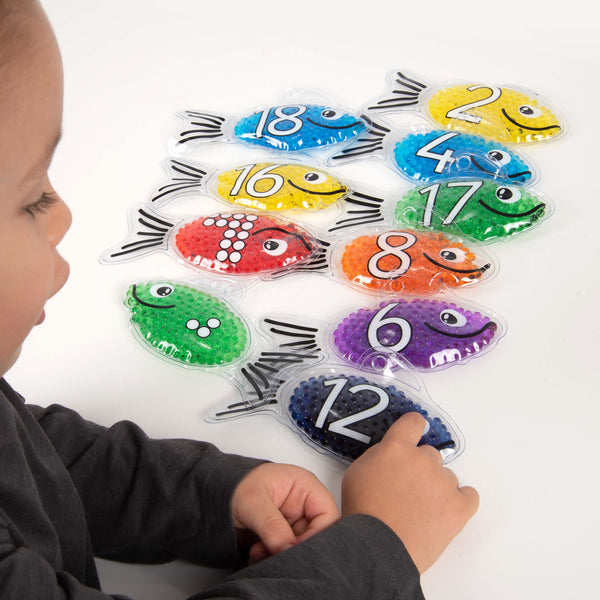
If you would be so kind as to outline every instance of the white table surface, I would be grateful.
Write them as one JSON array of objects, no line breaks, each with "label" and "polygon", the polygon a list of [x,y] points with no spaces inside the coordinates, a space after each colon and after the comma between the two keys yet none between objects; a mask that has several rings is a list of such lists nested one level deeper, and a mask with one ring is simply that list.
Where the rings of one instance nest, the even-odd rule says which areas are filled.
[{"label": "white table surface", "polygon": [[[217,109],[232,115],[277,101],[289,87],[317,89],[342,106],[358,107],[383,90],[386,71],[401,66],[435,83],[469,79],[495,84],[511,83],[537,90],[554,104],[568,121],[568,136],[524,150],[542,172],[537,188],[555,201],[556,213],[539,228],[517,240],[491,247],[502,268],[495,280],[459,295],[497,311],[508,323],[508,333],[493,351],[466,365],[423,376],[430,396],[455,419],[466,439],[466,452],[452,465],[462,482],[475,485],[481,493],[481,510],[422,581],[427,598],[448,600],[594,597],[600,563],[596,424],[600,416],[597,369],[598,301],[598,131],[599,65],[598,20],[582,0],[555,9],[542,1],[491,3],[454,2],[386,3],[237,1],[145,0],[86,2],[79,0],[45,0],[45,5],[59,37],[66,71],[64,135],[51,170],[52,181],[71,207],[75,223],[60,248],[73,268],[68,286],[47,305],[47,321],[33,332],[8,380],[34,404],[63,403],[106,425],[123,418],[135,420],[153,437],[187,437],[213,441],[225,450],[303,465],[319,476],[338,498],[344,466],[314,450],[266,414],[213,426],[202,419],[207,409],[235,394],[229,380],[216,374],[185,370],[155,358],[133,341],[120,297],[127,284],[148,278],[189,279],[191,272],[164,253],[113,267],[98,264],[99,253],[125,236],[127,208],[145,201],[164,176],[161,166],[168,138],[178,124],[174,112],[188,107]],[[373,300],[322,276],[303,274],[249,287],[239,309],[252,321],[273,311],[322,320]],[[104,590],[150,600],[179,600],[223,576],[223,572],[180,563],[149,567],[98,561]],[[349,178],[388,193],[410,186],[380,162],[370,159],[339,170]],[[219,143],[199,150],[192,157],[216,166],[246,159],[255,151]],[[206,211],[224,207],[206,200]]]}]

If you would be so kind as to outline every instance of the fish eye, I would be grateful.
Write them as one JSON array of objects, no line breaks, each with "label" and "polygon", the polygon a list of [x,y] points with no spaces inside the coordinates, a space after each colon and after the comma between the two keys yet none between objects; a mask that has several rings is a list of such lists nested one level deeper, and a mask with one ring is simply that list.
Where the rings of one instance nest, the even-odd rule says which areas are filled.
[{"label": "fish eye", "polygon": [[462,249],[451,247],[453,248],[446,248],[441,250],[439,254],[441,258],[447,261],[452,262],[463,262],[466,258],[466,254]]},{"label": "fish eye", "polygon": [[521,192],[515,188],[507,187],[501,187],[496,190],[495,196],[496,194],[497,199],[504,203],[511,204],[517,202],[521,197]]},{"label": "fish eye", "polygon": [[464,326],[468,322],[465,316],[457,311],[450,309],[446,309],[440,313],[439,317],[442,322],[447,325],[451,327],[460,327]]},{"label": "fish eye", "polygon": [[278,240],[271,238],[263,242],[263,248],[268,255],[273,256],[279,256],[284,253],[287,249],[288,245],[285,240]]},{"label": "fish eye", "polygon": [[488,152],[488,157],[493,160],[503,165],[508,164],[511,160],[511,156],[506,152],[496,149]]},{"label": "fish eye", "polygon": [[167,283],[159,283],[152,286],[149,291],[151,295],[158,298],[162,298],[170,295],[174,292],[174,288],[171,284]]},{"label": "fish eye", "polygon": [[327,178],[325,174],[316,172],[309,172],[304,175],[304,179],[307,183],[316,184],[324,182]]},{"label": "fish eye", "polygon": [[518,109],[518,111],[522,116],[530,118],[534,118],[538,117],[542,115],[542,111],[538,108],[530,105],[521,105]]},{"label": "fish eye", "polygon": [[321,116],[325,119],[328,120],[332,120],[339,119],[342,115],[342,113],[338,113],[336,110],[330,109],[326,109],[321,112]]}]

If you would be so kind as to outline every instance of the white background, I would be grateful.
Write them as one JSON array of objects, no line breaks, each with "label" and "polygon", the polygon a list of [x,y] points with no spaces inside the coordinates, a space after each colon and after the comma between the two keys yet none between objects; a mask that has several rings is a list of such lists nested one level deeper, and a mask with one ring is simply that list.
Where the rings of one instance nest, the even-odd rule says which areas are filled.
[{"label": "white background", "polygon": [[[511,83],[534,89],[550,100],[568,121],[567,137],[523,150],[542,172],[537,188],[554,200],[557,208],[553,217],[527,236],[491,248],[502,268],[495,280],[460,295],[495,310],[508,322],[508,334],[492,352],[467,364],[424,377],[430,396],[452,416],[464,434],[468,448],[453,465],[462,482],[475,485],[481,493],[481,510],[422,581],[429,600],[592,597],[597,589],[599,516],[596,426],[600,417],[597,370],[598,300],[598,100],[600,96],[598,19],[582,0],[566,3],[557,11],[542,1],[380,3],[316,2],[152,0],[45,0],[63,52],[66,73],[64,134],[51,171],[54,184],[73,210],[74,224],[61,249],[73,268],[68,286],[47,305],[47,321],[32,334],[8,380],[34,404],[61,402],[106,425],[124,417],[138,422],[152,437],[188,437],[213,441],[225,450],[302,465],[318,474],[337,497],[344,467],[316,452],[267,414],[212,426],[203,421],[205,411],[235,394],[225,376],[185,370],[162,361],[142,349],[131,336],[120,295],[129,283],[154,277],[189,278],[192,272],[162,253],[120,266],[100,266],[98,254],[124,237],[128,207],[144,202],[164,177],[161,167],[168,138],[177,125],[176,110],[199,107],[236,115],[279,100],[286,89],[298,86],[323,91],[334,103],[355,109],[383,90],[386,71],[403,67],[434,83],[469,79],[491,84]],[[252,322],[274,310],[323,322],[368,302],[372,299],[319,275],[297,275],[249,287],[239,308]],[[222,572],[179,563],[155,567],[121,565],[99,560],[104,590],[146,599],[178,600],[223,576]],[[375,158],[338,171],[386,194],[409,186]],[[246,160],[253,150],[213,143],[195,153],[194,158],[215,166]],[[204,199],[194,209],[199,215],[224,207]]]}]

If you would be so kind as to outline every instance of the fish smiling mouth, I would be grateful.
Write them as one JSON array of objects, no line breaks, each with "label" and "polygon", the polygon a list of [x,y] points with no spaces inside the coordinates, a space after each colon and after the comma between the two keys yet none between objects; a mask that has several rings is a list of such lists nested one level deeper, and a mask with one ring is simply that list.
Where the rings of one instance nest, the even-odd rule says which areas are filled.
[{"label": "fish smiling mouth", "polygon": [[426,253],[423,253],[426,259],[435,265],[446,270],[454,272],[468,274],[472,273],[477,274],[481,274],[487,270],[491,267],[490,263],[485,264],[480,268],[463,270],[450,267],[436,261],[432,258]]},{"label": "fish smiling mouth", "polygon": [[160,309],[165,309],[174,308],[176,305],[156,305],[146,302],[139,298],[136,292],[138,286],[134,284],[132,287],[132,297],[140,304],[148,307]]},{"label": "fish smiling mouth", "polygon": [[510,116],[508,114],[504,108],[501,111],[505,118],[513,124],[523,129],[534,131],[545,131],[551,129],[561,129],[560,125],[552,125],[541,127],[529,127],[517,121]]},{"label": "fish smiling mouth", "polygon": [[289,179],[286,181],[293,187],[301,191],[314,195],[333,195],[341,193],[346,193],[348,189],[342,188],[326,192],[319,191],[315,190],[309,190],[301,187],[295,184]]},{"label": "fish smiling mouth", "polygon": [[424,321],[424,325],[434,332],[447,336],[455,338],[465,338],[474,337],[481,334],[486,330],[490,328],[496,329],[497,327],[496,323],[490,321],[485,325],[478,330],[473,332],[462,334],[446,332],[438,329],[429,323]]},{"label": "fish smiling mouth", "polygon": [[[493,174],[494,176],[495,172],[487,169],[477,162],[473,156],[470,156],[471,162],[480,170],[486,173]],[[525,175],[531,175],[531,171],[528,170],[512,174],[508,174],[508,178],[516,178]]]},{"label": "fish smiling mouth", "polygon": [[541,203],[537,205],[531,209],[525,212],[519,213],[506,213],[493,208],[487,204],[482,200],[478,202],[485,208],[495,214],[506,217],[522,217],[530,215],[537,212],[541,209],[545,208],[545,204]]},{"label": "fish smiling mouth", "polygon": [[316,126],[331,129],[338,129],[336,130],[342,129],[346,129],[362,124],[362,121],[357,121],[348,125],[343,126],[339,125],[328,125],[321,123],[316,122],[309,118],[306,119],[306,120]]}]

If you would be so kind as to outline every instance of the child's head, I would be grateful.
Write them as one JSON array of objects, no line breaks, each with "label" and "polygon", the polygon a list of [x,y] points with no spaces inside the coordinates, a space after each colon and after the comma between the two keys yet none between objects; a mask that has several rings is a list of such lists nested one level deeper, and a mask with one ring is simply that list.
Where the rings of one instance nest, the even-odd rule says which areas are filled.
[{"label": "child's head", "polygon": [[68,264],[57,254],[56,247],[70,225],[70,214],[67,207],[51,188],[47,172],[61,130],[62,108],[62,69],[59,51],[51,28],[37,0],[0,0],[0,288],[0,375],[4,374],[17,358],[22,343],[32,328],[43,319],[45,302],[62,287],[68,276]]}]

